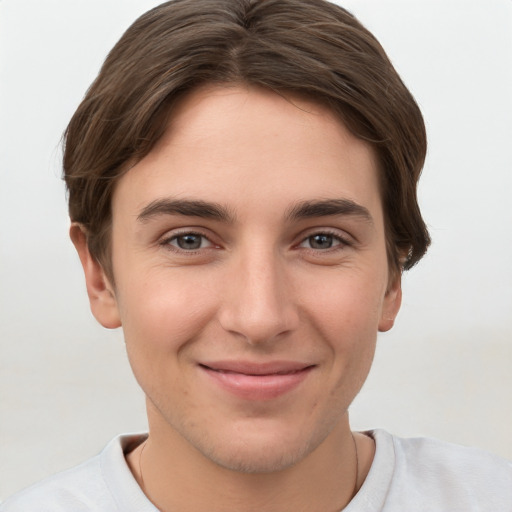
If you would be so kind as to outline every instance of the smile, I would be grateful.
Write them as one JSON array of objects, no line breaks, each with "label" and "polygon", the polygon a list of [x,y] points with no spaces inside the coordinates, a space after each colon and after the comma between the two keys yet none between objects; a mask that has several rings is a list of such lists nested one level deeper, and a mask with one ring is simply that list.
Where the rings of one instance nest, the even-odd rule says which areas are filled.
[{"label": "smile", "polygon": [[246,400],[271,400],[291,391],[301,384],[307,377],[315,366],[292,362],[275,362],[260,364],[236,361],[238,362],[218,362],[199,365],[200,369],[214,382],[222,389],[228,392]]}]

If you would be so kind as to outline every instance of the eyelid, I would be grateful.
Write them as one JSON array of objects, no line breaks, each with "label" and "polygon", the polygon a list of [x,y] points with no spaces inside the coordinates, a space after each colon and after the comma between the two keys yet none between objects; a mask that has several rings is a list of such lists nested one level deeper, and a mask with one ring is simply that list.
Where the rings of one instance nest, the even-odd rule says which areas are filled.
[{"label": "eyelid", "polygon": [[[326,235],[331,236],[341,243],[330,249],[335,249],[336,247],[343,246],[351,246],[355,244],[355,240],[348,233],[332,228],[313,228],[301,233],[299,242],[296,247],[300,247],[307,239],[316,235]],[[318,251],[322,252],[320,250],[311,248],[311,250]],[[329,249],[325,249],[324,252],[328,251]]]},{"label": "eyelid", "polygon": [[[214,248],[220,246],[212,240],[212,236],[207,235],[199,228],[181,228],[169,231],[168,231],[158,239],[158,244],[166,249],[185,254],[194,254],[202,250]],[[200,237],[208,241],[209,246],[189,250],[183,249],[175,245],[171,244],[171,241],[186,235],[191,235]]]},{"label": "eyelid", "polygon": [[[191,226],[167,230],[163,235],[158,238],[157,243],[160,246],[181,253],[190,254],[207,249],[219,248],[222,246],[218,242],[214,241],[215,236],[204,231],[210,231],[199,227],[189,227]],[[331,248],[325,249],[317,249],[304,247],[304,249],[316,252],[325,252],[338,250],[355,245],[356,241],[353,237],[344,231],[334,228],[328,228],[316,227],[305,230],[297,237],[298,242],[294,244],[294,248],[301,248],[301,245],[307,241],[307,239],[316,235],[326,235],[331,236],[339,242]],[[186,250],[169,243],[181,236],[191,235],[202,237],[208,242],[208,246],[195,249]]]}]

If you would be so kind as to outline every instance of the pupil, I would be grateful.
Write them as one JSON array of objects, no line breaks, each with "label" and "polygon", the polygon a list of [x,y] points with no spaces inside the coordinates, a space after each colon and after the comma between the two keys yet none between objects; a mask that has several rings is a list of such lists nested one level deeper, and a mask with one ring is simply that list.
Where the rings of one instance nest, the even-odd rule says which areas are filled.
[{"label": "pupil", "polygon": [[178,246],[182,249],[186,249],[191,250],[200,248],[201,244],[201,237],[197,235],[190,234],[188,235],[184,235],[177,238]]},{"label": "pupil", "polygon": [[318,234],[320,235],[314,235],[314,236],[310,238],[310,243],[312,248],[319,249],[323,249],[332,248],[333,238],[331,235],[322,234]]}]

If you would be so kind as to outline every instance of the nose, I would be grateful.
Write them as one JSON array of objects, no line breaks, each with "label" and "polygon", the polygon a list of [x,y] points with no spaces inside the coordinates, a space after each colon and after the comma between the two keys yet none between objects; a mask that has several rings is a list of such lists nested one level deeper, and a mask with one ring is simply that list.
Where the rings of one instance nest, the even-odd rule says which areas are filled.
[{"label": "nose", "polygon": [[219,314],[220,323],[225,330],[242,338],[249,344],[256,345],[271,343],[295,329],[299,322],[299,314],[295,298],[292,279],[288,275],[285,263],[270,249],[240,255],[231,267],[222,288],[223,298],[221,310]]}]

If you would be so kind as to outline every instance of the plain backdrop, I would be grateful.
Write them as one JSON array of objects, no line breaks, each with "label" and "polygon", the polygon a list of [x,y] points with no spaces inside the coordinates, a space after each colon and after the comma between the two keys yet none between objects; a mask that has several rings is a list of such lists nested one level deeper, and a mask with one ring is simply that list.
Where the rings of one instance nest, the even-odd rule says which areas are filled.
[{"label": "plain backdrop", "polygon": [[[350,410],[354,428],[382,427],[402,436],[426,435],[484,448],[512,459],[512,370],[512,97],[512,0],[348,0],[344,3],[380,40],[424,112],[429,138],[429,153],[420,189],[421,204],[433,238],[432,250],[418,266],[404,276],[404,303],[395,328],[379,339],[375,363],[368,381]],[[114,434],[145,429],[144,401],[127,364],[121,331],[103,331],[90,314],[79,262],[67,237],[68,224],[64,188],[60,178],[60,136],[108,51],[134,18],[159,2],[143,0],[0,0],[0,499],[45,476],[75,464],[97,453]]]}]

